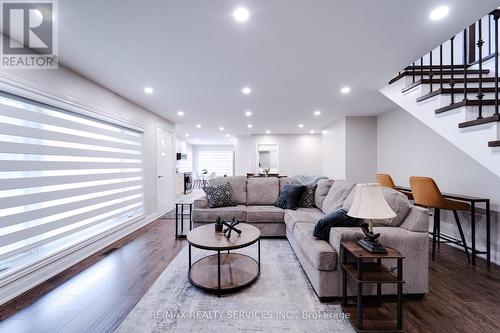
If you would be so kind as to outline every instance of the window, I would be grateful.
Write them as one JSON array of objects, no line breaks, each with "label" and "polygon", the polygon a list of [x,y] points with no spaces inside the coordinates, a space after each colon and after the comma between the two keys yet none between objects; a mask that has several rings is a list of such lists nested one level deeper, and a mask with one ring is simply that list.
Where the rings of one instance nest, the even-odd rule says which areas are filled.
[{"label": "window", "polygon": [[0,94],[0,276],[82,242],[144,214],[143,195],[143,134],[137,131],[6,94]]},{"label": "window", "polygon": [[227,151],[206,151],[202,150],[197,152],[197,164],[198,172],[200,172],[204,169],[206,169],[210,175],[213,172],[215,172],[217,176],[233,176],[233,158],[234,154],[233,151],[225,150]]}]

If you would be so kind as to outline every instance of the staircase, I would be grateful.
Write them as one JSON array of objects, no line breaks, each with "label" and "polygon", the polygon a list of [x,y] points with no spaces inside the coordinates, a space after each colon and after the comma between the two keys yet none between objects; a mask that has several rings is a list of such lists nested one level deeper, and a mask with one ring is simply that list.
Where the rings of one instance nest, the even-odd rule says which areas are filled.
[{"label": "staircase", "polygon": [[495,10],[489,14],[451,38],[401,71],[380,90],[383,94],[431,128],[499,177],[500,177],[500,129],[498,69],[498,20],[500,16],[500,10]]}]

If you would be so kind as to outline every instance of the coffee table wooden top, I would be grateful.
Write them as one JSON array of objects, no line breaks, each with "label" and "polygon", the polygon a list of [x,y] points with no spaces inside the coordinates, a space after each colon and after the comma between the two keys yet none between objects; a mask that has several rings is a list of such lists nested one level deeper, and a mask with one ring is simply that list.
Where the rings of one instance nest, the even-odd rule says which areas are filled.
[{"label": "coffee table wooden top", "polygon": [[245,223],[241,223],[236,226],[236,228],[242,231],[240,235],[233,231],[232,231],[230,239],[226,239],[222,232],[216,232],[214,224],[210,224],[198,227],[189,232],[187,236],[188,243],[197,248],[209,250],[230,250],[242,248],[250,245],[256,242],[260,236],[260,229]]}]

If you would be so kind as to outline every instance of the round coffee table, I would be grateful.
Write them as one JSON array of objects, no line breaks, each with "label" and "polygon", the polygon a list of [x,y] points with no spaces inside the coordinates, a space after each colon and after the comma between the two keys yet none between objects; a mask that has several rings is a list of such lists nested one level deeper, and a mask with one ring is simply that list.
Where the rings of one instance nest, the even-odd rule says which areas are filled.
[{"label": "round coffee table", "polygon": [[[220,298],[220,294],[229,293],[243,288],[254,282],[260,276],[260,230],[253,226],[242,223],[235,227],[242,231],[240,235],[233,231],[229,241],[222,232],[215,232],[215,228],[214,224],[197,227],[188,233],[187,238],[189,249],[189,268],[188,277],[190,282],[197,287],[204,290],[217,293]],[[240,249],[254,244],[258,243],[258,260],[244,254],[238,253],[230,253],[230,250]],[[191,264],[191,247],[207,250],[217,251],[217,254],[208,255]]]}]

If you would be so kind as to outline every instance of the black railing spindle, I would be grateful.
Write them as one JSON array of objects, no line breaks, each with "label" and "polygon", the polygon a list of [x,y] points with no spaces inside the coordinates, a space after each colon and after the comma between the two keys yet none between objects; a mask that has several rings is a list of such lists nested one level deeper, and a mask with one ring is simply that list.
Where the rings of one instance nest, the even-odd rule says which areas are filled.
[{"label": "black railing spindle", "polygon": [[423,57],[421,57],[420,60],[420,71],[421,83],[423,79]]},{"label": "black railing spindle", "polygon": [[440,77],[440,90],[444,89],[443,88],[443,61],[442,52],[443,46],[441,43],[439,50],[439,57],[440,63],[439,67]]},{"label": "black railing spindle", "polygon": [[494,20],[495,28],[494,26],[495,40],[495,115],[499,115],[498,86],[498,21],[499,17],[495,14],[494,16]]},{"label": "black railing spindle", "polygon": [[479,60],[478,58],[479,70],[479,75],[478,92],[477,97],[479,101],[478,108],[478,115],[477,119],[479,119],[483,118],[482,115],[482,100],[484,96],[483,92],[482,91],[482,69],[483,65],[482,52],[482,47],[484,43],[484,41],[482,38],[482,21],[483,20],[479,19],[478,24],[478,40],[477,44],[478,48],[478,54]]},{"label": "black railing spindle", "polygon": [[432,50],[431,50],[429,54],[430,56],[429,60],[430,70],[430,75],[429,73],[430,81],[430,92],[434,91],[433,90],[433,81],[432,83],[433,75],[433,69]]},{"label": "black railing spindle", "polygon": [[488,49],[489,53],[487,54],[491,55],[492,51],[491,46],[491,35],[492,37],[491,30],[491,17],[492,16],[488,15]]},{"label": "black railing spindle", "polygon": [[412,82],[415,83],[415,62],[413,62],[412,67]]},{"label": "black railing spindle", "polygon": [[451,104],[454,104],[454,91],[453,89],[455,84],[454,79],[454,42],[455,36],[454,36],[450,39],[451,61],[451,65],[450,80],[449,84],[451,88]]},{"label": "black railing spindle", "polygon": [[467,101],[467,29],[464,29],[463,34],[463,60],[464,80],[464,95],[463,100],[466,101]]}]

